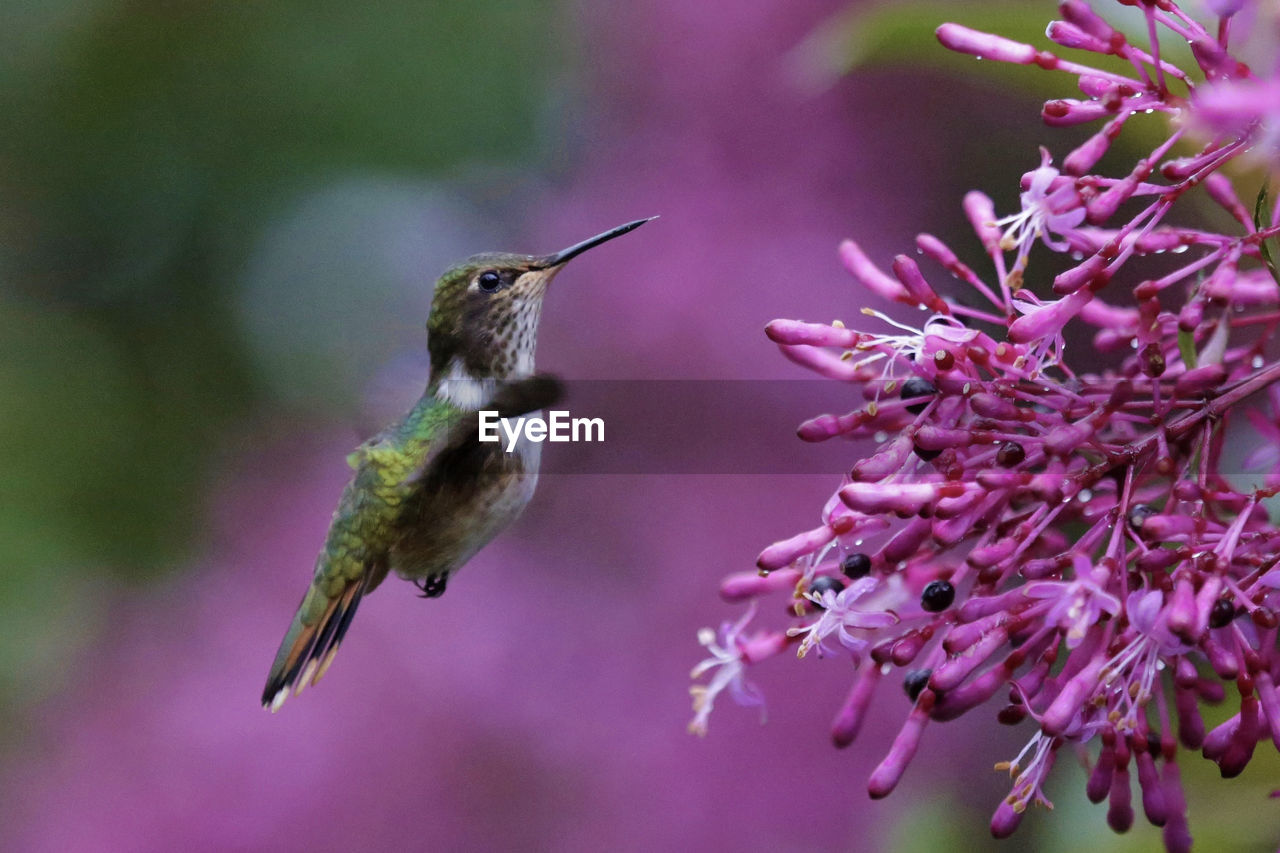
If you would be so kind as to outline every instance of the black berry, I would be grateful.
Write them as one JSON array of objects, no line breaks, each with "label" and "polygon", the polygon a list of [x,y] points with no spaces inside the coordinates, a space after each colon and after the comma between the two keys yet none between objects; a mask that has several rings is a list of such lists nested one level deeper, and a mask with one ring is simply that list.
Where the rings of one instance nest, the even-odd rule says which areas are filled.
[{"label": "black berry", "polygon": [[1019,443],[1012,441],[1006,441],[999,446],[996,458],[998,464],[1005,467],[1014,467],[1022,463],[1026,457],[1025,449]]},{"label": "black berry", "polygon": [[1209,617],[1209,625],[1213,628],[1221,628],[1230,624],[1235,619],[1235,608],[1229,599],[1217,599],[1212,606]]},{"label": "black berry", "polygon": [[841,562],[841,570],[845,576],[851,579],[858,579],[867,576],[871,569],[871,559],[866,553],[853,553],[845,556]]},{"label": "black berry", "polygon": [[[936,388],[928,381],[919,377],[912,377],[903,383],[899,395],[902,400],[924,397],[929,397],[936,394]],[[906,406],[906,411],[916,414],[923,412],[929,401],[925,401]]]},{"label": "black berry", "polygon": [[[808,592],[816,598],[821,598],[824,593],[828,591],[832,591],[838,593],[844,589],[844,583],[837,578],[829,576],[819,576],[813,580],[809,588]],[[814,605],[821,609],[821,604]]]},{"label": "black berry", "polygon": [[946,609],[953,603],[955,596],[955,588],[950,582],[943,580],[935,580],[927,584],[923,591],[921,601],[923,609],[930,612],[939,612]]},{"label": "black berry", "polygon": [[904,679],[903,686],[907,696],[914,702],[927,684],[931,674],[931,669],[917,669],[907,671]]}]

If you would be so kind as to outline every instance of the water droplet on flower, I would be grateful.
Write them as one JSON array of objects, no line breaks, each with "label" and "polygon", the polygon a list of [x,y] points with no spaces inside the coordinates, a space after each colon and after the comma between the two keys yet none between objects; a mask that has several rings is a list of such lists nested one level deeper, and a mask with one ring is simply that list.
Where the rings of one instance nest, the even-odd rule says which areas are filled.
[{"label": "water droplet on flower", "polygon": [[888,440],[888,434],[883,431],[877,431],[873,436],[874,441],[877,443],[883,443]]},{"label": "water droplet on flower", "polygon": [[1181,244],[1169,250],[1175,254],[1182,254],[1189,250],[1189,246]]},{"label": "water droplet on flower", "polygon": [[1093,493],[1091,489],[1085,488],[1078,491],[1077,498],[1080,502],[1085,503],[1092,499]]},{"label": "water droplet on flower", "polygon": [[1253,369],[1259,369],[1263,366],[1264,362],[1263,357],[1259,354],[1255,354],[1251,360],[1250,364]]},{"label": "water droplet on flower", "polygon": [[1083,253],[1079,251],[1073,251],[1069,254],[1071,258],[1076,261],[1081,261],[1084,257]]}]

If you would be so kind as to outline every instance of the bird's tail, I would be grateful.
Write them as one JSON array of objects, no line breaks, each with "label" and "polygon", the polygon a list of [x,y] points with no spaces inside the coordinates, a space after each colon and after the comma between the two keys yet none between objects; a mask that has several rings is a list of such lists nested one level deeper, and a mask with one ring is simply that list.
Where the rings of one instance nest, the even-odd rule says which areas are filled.
[{"label": "bird's tail", "polygon": [[292,690],[296,696],[308,685],[314,685],[327,671],[352,620],[370,579],[370,572],[366,571],[357,579],[348,583],[336,597],[329,598],[314,582],[309,588],[279,648],[264,689],[261,703],[273,712],[278,711]]}]

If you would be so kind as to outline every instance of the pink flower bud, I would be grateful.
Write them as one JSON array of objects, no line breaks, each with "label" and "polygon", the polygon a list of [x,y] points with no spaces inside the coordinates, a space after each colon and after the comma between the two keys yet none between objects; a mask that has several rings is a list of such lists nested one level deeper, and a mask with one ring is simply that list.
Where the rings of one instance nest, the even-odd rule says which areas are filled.
[{"label": "pink flower bud", "polygon": [[1063,158],[1062,165],[1064,174],[1076,176],[1084,175],[1104,156],[1123,127],[1128,115],[1120,115],[1112,119],[1099,131]]},{"label": "pink flower bud", "polygon": [[1048,735],[1063,735],[1086,699],[1097,685],[1098,679],[1105,662],[1102,658],[1094,658],[1078,673],[1067,681],[1057,696],[1044,713],[1041,726]]},{"label": "pink flower bud", "polygon": [[1264,670],[1255,675],[1255,683],[1261,708],[1274,744],[1280,751],[1280,697],[1270,673]]},{"label": "pink flower bud", "polygon": [[1178,717],[1178,733],[1180,742],[1189,749],[1199,749],[1205,741],[1205,730],[1203,720],[1199,712],[1198,695],[1192,690],[1178,688],[1174,693],[1175,706]]},{"label": "pink flower bud", "polygon": [[1065,0],[1059,7],[1061,13],[1066,20],[1100,41],[1110,43],[1117,40],[1123,44],[1123,36],[1116,31],[1083,0]]},{"label": "pink flower bud", "polygon": [[1099,756],[1088,778],[1086,785],[1086,796],[1092,803],[1101,803],[1109,794],[1112,784],[1115,768],[1115,760],[1114,735],[1109,729],[1104,737]]},{"label": "pink flower bud", "polygon": [[1060,274],[1054,279],[1053,288],[1054,292],[1060,294],[1069,294],[1074,293],[1085,287],[1096,291],[1095,282],[1107,280],[1108,276],[1106,272],[1107,262],[1103,254],[1099,253],[1092,256],[1079,265]]},{"label": "pink flower bud", "polygon": [[1118,760],[1112,780],[1107,817],[1107,823],[1116,833],[1124,833],[1132,826],[1134,815],[1132,804],[1132,796],[1127,762],[1122,763]]},{"label": "pink flower bud", "polygon": [[849,508],[869,514],[885,512],[896,512],[906,515],[915,515],[925,506],[936,500],[939,495],[939,485],[932,483],[921,483],[882,485],[874,483],[851,483],[840,490],[841,498]]},{"label": "pink flower bud", "polygon": [[997,629],[987,633],[982,639],[970,647],[962,654],[951,657],[935,668],[930,680],[930,685],[933,689],[944,692],[954,689],[979,667],[987,661],[1007,643],[1009,634],[1003,629]]},{"label": "pink flower bud", "polygon": [[894,260],[892,268],[895,276],[902,284],[913,303],[925,307],[934,312],[949,314],[951,309],[937,294],[924,278],[914,260],[905,255],[897,255]]},{"label": "pink flower bud", "polygon": [[1220,386],[1226,378],[1226,370],[1221,364],[1211,364],[1189,370],[1176,379],[1174,389],[1175,394],[1182,396],[1188,396],[1205,393],[1214,390]]},{"label": "pink flower bud", "polygon": [[[869,780],[868,789],[872,799],[880,799],[888,795],[896,786],[916,752],[921,736],[929,718],[925,698],[933,694],[922,694],[921,699],[913,710],[891,746],[888,755],[873,772]],[[928,701],[928,706],[932,708],[932,701]]]},{"label": "pink flower bud", "polygon": [[[1197,609],[1193,584],[1186,577],[1176,581],[1168,609],[1167,622],[1170,631],[1189,642],[1194,642],[1196,636],[1194,632],[1197,622]],[[1146,522],[1152,520],[1148,517],[1143,524],[1144,534],[1146,529]]]},{"label": "pink flower bud", "polygon": [[1162,783],[1151,754],[1145,750],[1135,754],[1135,760],[1139,784],[1141,789],[1143,809],[1148,821],[1155,826],[1162,826],[1166,823],[1168,812]]},{"label": "pink flower bud", "polygon": [[815,551],[829,543],[836,537],[830,526],[824,525],[775,543],[764,550],[757,559],[757,565],[761,570],[770,571],[784,568],[799,558]]},{"label": "pink flower bud", "polygon": [[1011,836],[1020,824],[1024,811],[1017,810],[1006,799],[1001,802],[991,818],[990,829],[992,836],[997,839],[1003,839]]},{"label": "pink flower bud", "polygon": [[911,556],[929,536],[932,528],[932,521],[927,518],[918,517],[913,519],[887,542],[881,552],[884,560],[888,564],[892,565],[904,560]]},{"label": "pink flower bud", "polygon": [[803,440],[809,442],[820,442],[850,432],[866,422],[866,414],[860,411],[844,416],[837,416],[826,414],[810,419],[801,424],[797,431],[798,436]]},{"label": "pink flower bud", "polygon": [[946,48],[959,52],[990,59],[1018,64],[1029,64],[1036,61],[1038,53],[1033,46],[1008,39],[1003,37],[974,30],[955,23],[943,23],[936,31],[937,38]]},{"label": "pink flower bud", "polygon": [[1085,101],[1064,98],[1046,102],[1042,110],[1042,117],[1045,123],[1051,127],[1068,127],[1097,120],[1112,115],[1113,111],[1102,102],[1093,100]]},{"label": "pink flower bud", "polygon": [[846,349],[854,347],[860,339],[860,335],[852,330],[828,325],[791,320],[778,319],[770,322],[765,328],[766,334],[772,341],[782,344],[842,347]]},{"label": "pink flower bud", "polygon": [[976,190],[967,192],[963,200],[963,208],[971,227],[980,239],[985,250],[990,254],[1000,251],[999,246],[1002,236],[1001,230],[993,224],[997,219],[992,200],[984,194]]},{"label": "pink flower bud", "polygon": [[1102,53],[1107,52],[1107,45],[1105,41],[1092,36],[1073,24],[1063,21],[1053,21],[1046,30],[1046,36],[1056,43],[1069,48],[1089,50]]},{"label": "pink flower bud", "polygon": [[858,373],[851,362],[841,360],[829,350],[813,346],[779,345],[779,348],[788,359],[827,378],[845,382],[851,382],[858,380]]},{"label": "pink flower bud", "polygon": [[860,668],[857,678],[844,703],[839,710],[832,724],[832,738],[835,745],[842,748],[847,746],[855,740],[880,678],[880,666],[870,665]]},{"label": "pink flower bud", "polygon": [[913,447],[912,439],[906,435],[902,435],[892,441],[877,453],[856,463],[851,470],[851,478],[858,482],[873,482],[881,480],[898,471],[911,455]]},{"label": "pink flower bud", "polygon": [[844,240],[839,247],[840,257],[846,269],[865,287],[885,300],[911,304],[912,300],[901,283],[887,275],[874,265],[857,244],[851,240]]}]

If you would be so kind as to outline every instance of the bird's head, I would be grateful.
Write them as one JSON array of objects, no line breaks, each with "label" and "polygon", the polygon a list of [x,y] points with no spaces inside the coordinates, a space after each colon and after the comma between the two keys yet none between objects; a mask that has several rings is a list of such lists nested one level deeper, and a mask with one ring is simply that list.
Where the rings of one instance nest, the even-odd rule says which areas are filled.
[{"label": "bird's head", "polygon": [[496,253],[476,255],[448,270],[437,282],[428,323],[428,343],[433,384],[446,380],[510,379],[532,374],[542,300],[551,280],[573,257],[628,232],[650,220],[642,219],[622,225],[555,253],[543,256]]}]

